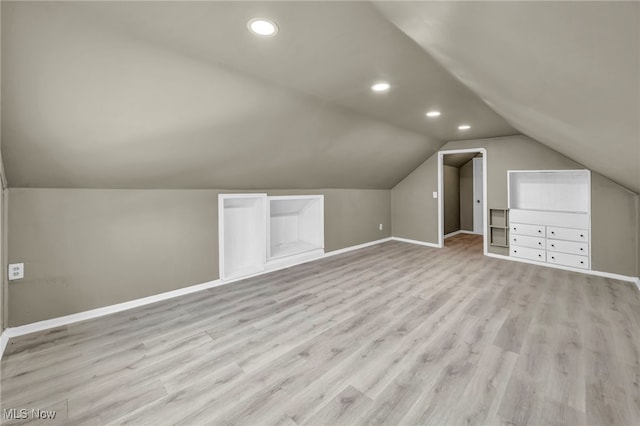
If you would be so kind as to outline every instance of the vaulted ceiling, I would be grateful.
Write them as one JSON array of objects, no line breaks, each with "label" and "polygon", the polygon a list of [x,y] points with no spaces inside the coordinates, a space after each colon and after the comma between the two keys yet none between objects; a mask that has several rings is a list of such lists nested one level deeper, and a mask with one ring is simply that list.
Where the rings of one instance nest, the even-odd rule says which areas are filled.
[{"label": "vaulted ceiling", "polygon": [[522,2],[375,2],[381,13],[415,41],[519,131],[627,187],[640,193],[640,2],[605,2],[573,1],[544,2],[526,1]]},{"label": "vaulted ceiling", "polygon": [[[309,2],[2,2],[2,150],[9,186],[144,188],[313,188],[325,187],[390,188],[449,140],[502,136],[522,132],[639,192],[640,188],[640,148],[637,123],[630,118],[639,105],[627,92],[639,91],[637,50],[623,59],[604,48],[622,37],[626,49],[635,47],[627,39],[633,19],[613,13],[598,29],[616,32],[595,48],[580,48],[582,25],[591,25],[592,12],[568,16],[572,9],[533,9],[528,5],[499,12],[496,5],[458,3],[456,8],[428,3]],[[260,38],[247,31],[247,20],[266,16],[278,23],[280,31],[276,37]],[[619,111],[617,132],[606,142],[617,152],[619,170],[612,166],[613,155],[603,148],[602,137],[617,127],[609,121]],[[595,109],[583,104],[596,96],[608,114],[594,121]],[[544,31],[535,32],[521,15],[534,11]],[[392,87],[387,93],[371,93],[372,82],[387,79]],[[567,50],[572,64],[560,73],[554,65]],[[425,112],[436,108],[443,114],[436,119],[425,118]],[[617,67],[616,78],[602,81],[609,67]],[[458,124],[471,124],[471,130],[459,131]]]}]

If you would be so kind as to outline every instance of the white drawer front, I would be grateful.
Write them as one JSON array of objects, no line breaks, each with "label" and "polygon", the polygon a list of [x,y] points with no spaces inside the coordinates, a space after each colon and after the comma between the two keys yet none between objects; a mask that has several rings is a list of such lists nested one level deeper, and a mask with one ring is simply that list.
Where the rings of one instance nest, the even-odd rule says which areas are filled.
[{"label": "white drawer front", "polygon": [[545,238],[537,237],[522,235],[513,235],[513,233],[510,237],[510,245],[514,245],[518,246],[543,249],[545,248]]},{"label": "white drawer front", "polygon": [[550,238],[564,240],[583,242],[588,242],[589,240],[588,231],[583,229],[564,228],[558,227],[547,227],[547,237]]},{"label": "white drawer front", "polygon": [[544,262],[546,257],[545,255],[546,253],[544,249],[537,249],[526,247],[516,246],[510,245],[510,255],[514,257]]},{"label": "white drawer front", "polygon": [[547,250],[552,251],[570,254],[575,254],[584,256],[588,256],[589,252],[588,250],[589,248],[588,243],[569,241],[550,239],[546,239],[546,246]]},{"label": "white drawer front", "polygon": [[536,225],[516,223],[510,223],[510,234],[521,235],[534,236],[541,237],[545,237],[545,227],[540,225]]},{"label": "white drawer front", "polygon": [[584,269],[589,269],[589,261],[588,257],[563,253],[549,252],[547,254],[547,262],[550,263],[567,266]]}]

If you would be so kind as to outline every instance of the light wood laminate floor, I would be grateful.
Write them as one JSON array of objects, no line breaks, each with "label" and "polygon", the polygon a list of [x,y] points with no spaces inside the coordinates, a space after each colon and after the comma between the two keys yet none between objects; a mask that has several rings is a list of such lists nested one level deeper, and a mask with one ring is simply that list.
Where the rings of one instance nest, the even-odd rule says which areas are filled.
[{"label": "light wood laminate floor", "polygon": [[637,289],[630,283],[481,256],[481,238],[470,235],[457,235],[441,250],[397,242],[389,242],[145,307],[12,340],[1,363],[2,408],[57,410],[56,419],[41,424],[118,424],[165,425],[173,424],[314,425],[455,425],[474,424],[543,425],[640,425],[640,299]]}]

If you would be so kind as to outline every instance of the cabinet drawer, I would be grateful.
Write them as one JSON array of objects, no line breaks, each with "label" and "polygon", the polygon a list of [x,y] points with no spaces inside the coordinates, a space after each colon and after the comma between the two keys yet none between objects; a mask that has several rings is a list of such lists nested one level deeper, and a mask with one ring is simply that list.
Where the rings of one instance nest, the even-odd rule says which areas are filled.
[{"label": "cabinet drawer", "polygon": [[589,257],[563,253],[549,252],[547,254],[547,262],[549,263],[567,266],[584,269],[589,269]]},{"label": "cabinet drawer", "polygon": [[510,245],[510,255],[514,257],[544,262],[546,257],[546,253],[544,249],[538,249],[526,247],[516,246]]},{"label": "cabinet drawer", "polygon": [[550,239],[546,239],[546,246],[547,250],[557,252],[580,255],[584,256],[588,256],[589,252],[588,250],[589,248],[588,243],[569,241]]},{"label": "cabinet drawer", "polygon": [[515,223],[510,223],[510,230],[511,234],[520,235],[534,236],[541,237],[545,237],[545,227],[540,225],[536,225]]},{"label": "cabinet drawer", "polygon": [[514,245],[524,247],[544,249],[545,247],[545,238],[537,237],[522,235],[513,235],[513,233],[510,237],[510,245]]},{"label": "cabinet drawer", "polygon": [[583,229],[563,228],[557,227],[547,227],[547,236],[550,238],[564,240],[583,242],[589,242],[588,230]]}]

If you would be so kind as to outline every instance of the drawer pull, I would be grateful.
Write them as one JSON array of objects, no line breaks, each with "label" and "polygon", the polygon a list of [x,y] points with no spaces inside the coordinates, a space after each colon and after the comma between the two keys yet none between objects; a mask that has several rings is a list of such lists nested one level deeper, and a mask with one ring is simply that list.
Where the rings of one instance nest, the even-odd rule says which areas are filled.
[{"label": "drawer pull", "polygon": [[518,229],[515,227],[512,229],[515,231]]},{"label": "drawer pull", "polygon": [[585,249],[581,248],[580,247],[580,251],[583,251]]},{"label": "drawer pull", "polygon": [[540,254],[538,254],[538,257],[542,257],[542,255]]},{"label": "drawer pull", "polygon": [[551,244],[551,247],[555,247],[555,244]]},{"label": "drawer pull", "polygon": [[552,255],[551,259],[555,260],[555,257],[553,256]]},{"label": "drawer pull", "polygon": [[517,239],[515,238],[512,240],[515,242],[517,242]]},{"label": "drawer pull", "polygon": [[555,235],[555,231],[551,231],[551,234],[554,235]]},{"label": "drawer pull", "polygon": [[580,261],[580,264],[584,264],[584,261]]},{"label": "drawer pull", "polygon": [[584,237],[584,235],[582,234],[580,234],[580,237]]},{"label": "drawer pull", "polygon": [[517,250],[514,250],[514,253],[517,253]]},{"label": "drawer pull", "polygon": [[541,233],[541,230],[538,230],[538,233]]},{"label": "drawer pull", "polygon": [[538,242],[538,245],[542,245],[542,243],[540,242]]}]

